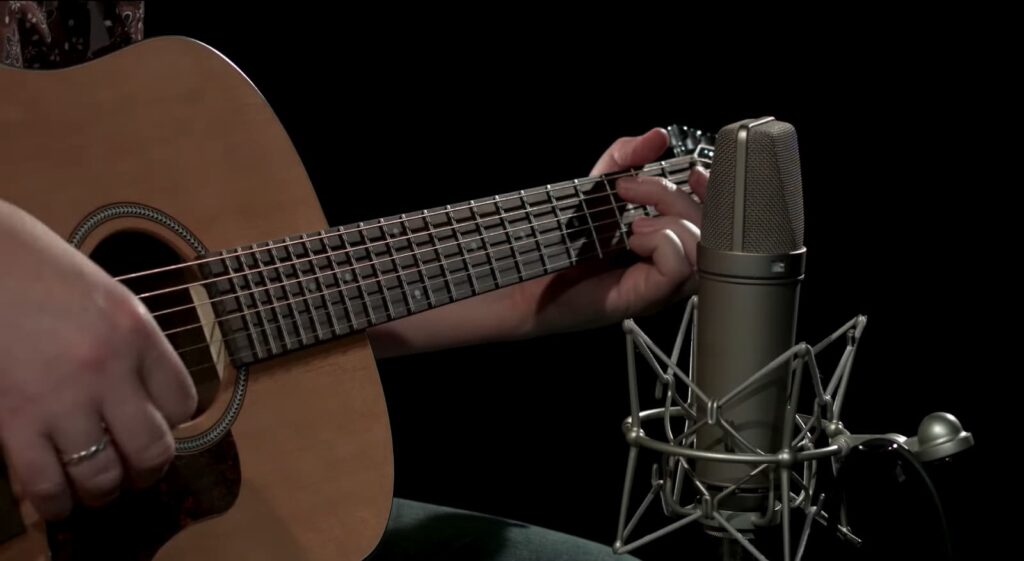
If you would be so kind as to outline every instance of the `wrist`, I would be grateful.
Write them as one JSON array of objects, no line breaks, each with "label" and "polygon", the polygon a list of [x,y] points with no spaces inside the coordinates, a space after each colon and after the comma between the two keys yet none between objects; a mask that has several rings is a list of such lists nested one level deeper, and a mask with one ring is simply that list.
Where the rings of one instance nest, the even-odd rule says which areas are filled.
[{"label": "wrist", "polygon": [[537,335],[543,330],[537,312],[539,298],[548,277],[542,277],[514,285],[508,292],[508,301],[506,305],[508,316],[508,339],[522,339]]}]

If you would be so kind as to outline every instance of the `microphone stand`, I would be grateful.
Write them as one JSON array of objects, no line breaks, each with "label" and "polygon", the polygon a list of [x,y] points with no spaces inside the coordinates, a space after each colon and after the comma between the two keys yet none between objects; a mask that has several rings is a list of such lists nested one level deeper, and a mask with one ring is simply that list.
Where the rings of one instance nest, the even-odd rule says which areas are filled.
[{"label": "microphone stand", "polygon": [[[836,512],[825,513],[823,496],[818,484],[818,474],[829,468],[834,478],[840,474],[843,459],[863,445],[884,438],[904,455],[925,462],[944,458],[973,446],[973,438],[950,413],[932,413],[921,422],[917,436],[908,438],[894,433],[875,435],[850,434],[839,419],[858,344],[868,318],[856,316],[816,345],[800,342],[755,373],[713,406],[692,377],[679,366],[686,335],[696,333],[697,295],[688,301],[673,347],[667,352],[658,347],[630,318],[622,323],[626,336],[630,413],[621,426],[630,447],[616,537],[612,550],[623,554],[694,522],[701,522],[709,532],[723,538],[720,550],[723,561],[770,561],[743,534],[755,529],[781,526],[783,561],[801,560],[812,528],[817,523],[836,532],[840,538],[854,544],[861,543],[848,525],[842,503]],[[765,381],[783,361],[792,361],[788,373],[790,390],[781,450],[762,452],[745,448],[728,418],[728,404]],[[767,512],[732,512],[720,507],[749,479],[766,470],[775,474],[768,488]],[[702,483],[690,464],[694,461],[736,462],[752,467],[748,478],[720,491]],[[628,517],[640,448],[661,453],[661,459],[654,467],[651,488],[632,517]],[[663,406],[640,411],[636,355],[643,358],[657,376],[655,397]],[[630,535],[650,505],[659,501],[665,515],[679,519],[643,537],[629,542]],[[714,452],[697,449],[696,430],[706,425],[717,426],[738,452]],[[826,384],[816,357],[836,341],[846,340],[846,347],[833,374]],[[802,385],[810,385],[814,396],[810,414],[798,413],[798,398]],[[691,505],[680,504],[681,488],[687,482],[697,494]],[[643,430],[644,423],[656,424],[666,435],[663,441],[652,437]],[[794,508],[804,512],[804,523],[792,529],[791,515]],[[696,346],[690,336],[688,371],[694,372]]]},{"label": "microphone stand", "polygon": [[746,549],[735,540],[730,538],[723,538],[721,542],[720,552],[722,561],[751,561],[754,559]]}]

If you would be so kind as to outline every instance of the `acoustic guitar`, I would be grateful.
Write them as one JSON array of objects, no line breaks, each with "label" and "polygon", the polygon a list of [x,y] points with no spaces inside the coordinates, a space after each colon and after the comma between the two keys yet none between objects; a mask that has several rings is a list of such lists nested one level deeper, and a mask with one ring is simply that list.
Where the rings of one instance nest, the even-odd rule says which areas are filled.
[{"label": "acoustic guitar", "polygon": [[46,524],[4,484],[0,493],[0,560],[247,560],[331,561],[364,559],[376,548],[390,514],[393,473],[391,441],[385,399],[365,332],[367,328],[567,268],[585,260],[629,254],[626,237],[631,220],[654,210],[626,204],[614,194],[613,179],[624,174],[660,175],[684,187],[693,164],[711,165],[713,139],[691,129],[674,128],[674,154],[665,160],[619,174],[584,178],[330,229],[297,152],[266,100],[240,70],[215,50],[190,38],[164,37],[147,40],[80,66],[52,72],[0,68],[0,196],[35,216],[133,290],[147,306],[189,370],[201,397],[195,419],[176,430],[176,456],[166,475],[154,487],[123,494],[106,508],[77,510],[66,520]]}]

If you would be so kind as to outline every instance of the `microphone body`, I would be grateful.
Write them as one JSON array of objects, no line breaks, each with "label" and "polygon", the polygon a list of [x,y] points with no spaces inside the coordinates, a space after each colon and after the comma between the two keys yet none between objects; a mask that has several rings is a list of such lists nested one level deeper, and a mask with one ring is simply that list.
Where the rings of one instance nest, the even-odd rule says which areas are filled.
[{"label": "microphone body", "polygon": [[[802,188],[795,130],[791,125],[769,118],[741,121],[719,131],[716,158],[705,203],[704,222],[698,257],[699,280],[695,383],[712,401],[711,407],[699,406],[698,417],[709,419],[696,433],[696,447],[702,451],[732,454],[773,454],[787,447],[783,437],[792,361],[784,361],[757,382],[737,392],[745,382],[795,345],[800,285],[804,271]],[[696,478],[708,487],[720,490],[738,484],[739,488],[722,501],[721,509],[736,512],[765,512],[771,472],[766,469],[749,478],[758,464],[732,461],[699,460],[695,468]]]}]

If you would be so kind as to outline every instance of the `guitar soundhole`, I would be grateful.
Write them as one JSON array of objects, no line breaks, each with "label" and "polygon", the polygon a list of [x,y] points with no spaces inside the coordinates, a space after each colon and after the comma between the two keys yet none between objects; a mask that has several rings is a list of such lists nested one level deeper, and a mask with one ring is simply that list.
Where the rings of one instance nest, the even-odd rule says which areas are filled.
[{"label": "guitar soundhole", "polygon": [[97,244],[90,257],[112,276],[117,277],[145,271],[161,271],[121,280],[125,285],[138,295],[161,292],[141,298],[191,374],[199,396],[199,405],[196,413],[197,417],[206,411],[214,401],[221,387],[222,369],[218,368],[213,352],[218,346],[212,346],[207,338],[210,328],[202,323],[198,310],[209,298],[198,283],[201,279],[194,267],[173,267],[186,262],[174,249],[150,234],[136,231],[123,231],[112,234]]}]

